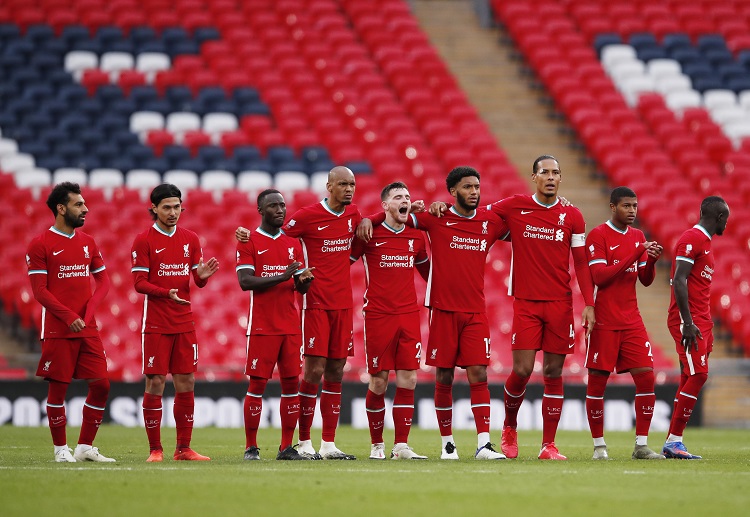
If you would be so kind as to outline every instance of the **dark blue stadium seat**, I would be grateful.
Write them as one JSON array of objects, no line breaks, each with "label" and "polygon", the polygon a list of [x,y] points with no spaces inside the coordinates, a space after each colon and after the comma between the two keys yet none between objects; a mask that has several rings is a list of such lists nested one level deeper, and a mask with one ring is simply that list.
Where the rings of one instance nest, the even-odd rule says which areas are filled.
[{"label": "dark blue stadium seat", "polygon": [[66,103],[58,99],[52,98],[48,98],[40,102],[38,110],[39,113],[45,113],[49,114],[52,118],[56,120],[60,118],[65,112],[66,114],[68,108]]},{"label": "dark blue stadium seat", "polygon": [[78,104],[76,108],[77,112],[85,114],[89,119],[94,120],[103,112],[103,106],[102,102],[98,99],[93,97],[88,97],[81,100]]},{"label": "dark blue stadium seat", "polygon": [[191,158],[190,150],[186,147],[178,145],[166,145],[163,150],[163,157],[168,161],[170,168],[176,168],[176,164],[180,161],[187,160]]},{"label": "dark blue stadium seat", "polygon": [[35,84],[27,87],[23,90],[22,97],[37,103],[42,103],[44,100],[53,98],[54,92],[53,88],[47,84]]},{"label": "dark blue stadium seat", "polygon": [[0,105],[5,105],[9,101],[20,96],[21,89],[15,85],[10,83],[5,82],[0,84]]},{"label": "dark blue stadium seat", "polygon": [[110,163],[120,156],[121,152],[119,146],[113,143],[101,143],[96,149],[96,155],[102,163]]},{"label": "dark blue stadium seat", "polygon": [[44,130],[50,127],[53,127],[55,123],[55,118],[48,112],[36,112],[38,113],[33,113],[27,116],[24,121],[26,126],[31,128],[35,133],[40,134]]},{"label": "dark blue stadium seat", "polygon": [[746,90],[750,90],[750,75],[744,75],[746,76],[735,77],[730,79],[727,83],[728,88],[739,94],[741,92]]},{"label": "dark blue stadium seat", "polygon": [[700,52],[696,48],[692,47],[678,47],[668,51],[671,58],[676,60],[684,67],[687,63],[691,63],[704,60],[704,58]]},{"label": "dark blue stadium seat", "polygon": [[45,143],[51,147],[56,147],[60,143],[68,140],[70,136],[68,132],[58,128],[50,127],[40,132],[39,136],[39,140]]},{"label": "dark blue stadium seat", "polygon": [[2,72],[3,77],[7,77],[14,72],[13,71],[18,69],[24,65],[26,61],[24,56],[20,54],[3,54],[0,58],[0,72]]},{"label": "dark blue stadium seat", "polygon": [[119,40],[111,42],[107,46],[103,45],[104,52],[123,52],[131,54],[134,54],[136,47],[132,41],[126,40]]},{"label": "dark blue stadium seat", "polygon": [[37,105],[32,99],[18,98],[9,101],[4,107],[4,111],[12,114],[20,121],[24,117],[35,111]]},{"label": "dark blue stadium seat", "polygon": [[233,173],[238,173],[241,169],[238,162],[235,158],[224,158],[215,161],[212,165],[212,169],[222,170],[226,170]]},{"label": "dark blue stadium seat", "polygon": [[151,41],[146,41],[136,46],[136,53],[138,54],[148,52],[167,53],[167,47],[163,41],[157,40]]},{"label": "dark blue stadium seat", "polygon": [[33,83],[39,83],[42,79],[41,74],[36,69],[30,68],[23,68],[12,71],[7,80],[17,85],[20,89],[24,89]]},{"label": "dark blue stadium seat", "polygon": [[68,163],[60,157],[53,155],[46,155],[48,156],[36,157],[36,164],[38,167],[45,168],[53,172],[56,169],[68,166]]},{"label": "dark blue stadium seat", "polygon": [[722,35],[718,34],[702,34],[697,39],[696,46],[700,51],[705,53],[706,51],[715,49],[722,50],[728,50],[726,43]]},{"label": "dark blue stadium seat", "polygon": [[251,160],[247,162],[238,162],[241,170],[258,170],[265,171],[271,173],[277,171],[269,159],[262,159]]},{"label": "dark blue stadium seat", "polygon": [[149,159],[154,158],[154,153],[152,148],[144,144],[140,143],[130,147],[127,151],[127,155],[137,163],[142,162]]},{"label": "dark blue stadium seat", "polygon": [[270,146],[267,151],[267,156],[269,160],[273,163],[278,163],[284,161],[292,160],[296,159],[296,154],[293,148],[286,146]]},{"label": "dark blue stadium seat", "polygon": [[206,110],[212,110],[215,105],[226,98],[224,89],[220,87],[208,87],[200,90],[196,98],[200,102],[204,104]]},{"label": "dark blue stadium seat", "polygon": [[325,147],[319,146],[306,146],[302,148],[301,153],[302,158],[311,163],[316,161],[325,159],[326,160],[330,159],[328,151]]},{"label": "dark blue stadium seat", "polygon": [[20,29],[17,25],[8,23],[2,23],[0,26],[0,46],[4,47],[7,42],[17,39],[21,38],[21,33]]},{"label": "dark blue stadium seat", "polygon": [[142,109],[142,107],[145,103],[159,99],[158,93],[155,87],[151,86],[144,85],[142,86],[136,86],[131,89],[129,97],[135,102],[139,109]]},{"label": "dark blue stadium seat", "polygon": [[336,164],[331,160],[326,158],[321,158],[308,163],[306,171],[310,174],[321,171],[328,171],[332,169]]},{"label": "dark blue stadium seat", "polygon": [[601,51],[604,46],[614,44],[622,44],[623,41],[619,34],[613,33],[603,33],[597,35],[594,40],[594,47],[596,51],[599,56],[601,55]]},{"label": "dark blue stadium seat", "polygon": [[292,159],[287,159],[275,162],[273,162],[274,172],[285,171],[294,171],[307,172],[307,165],[305,161],[301,159],[294,158]]},{"label": "dark blue stadium seat", "polygon": [[244,104],[240,105],[237,112],[238,116],[251,115],[261,115],[270,116],[271,112],[269,106],[268,106],[262,102],[252,102],[254,103]]},{"label": "dark blue stadium seat", "polygon": [[57,70],[53,70],[48,74],[47,79],[48,83],[56,89],[54,90],[58,90],[65,86],[72,85],[74,82],[72,75],[63,69],[59,69]]},{"label": "dark blue stadium seat", "polygon": [[158,38],[156,31],[152,28],[147,26],[139,26],[131,28],[129,35],[131,39],[135,45],[137,47],[147,42],[154,41]]},{"label": "dark blue stadium seat", "polygon": [[168,114],[173,111],[173,106],[165,99],[157,98],[159,99],[152,100],[145,103],[140,109],[144,111],[154,111],[166,116]]},{"label": "dark blue stadium seat", "polygon": [[225,153],[223,148],[219,146],[209,145],[200,147],[198,151],[198,157],[203,160],[208,168],[216,168],[215,163],[226,158]]},{"label": "dark blue stadium seat", "polygon": [[35,46],[40,46],[45,42],[55,38],[54,30],[48,25],[43,25],[31,25],[26,30],[25,39],[32,41]]},{"label": "dark blue stadium seat", "polygon": [[721,80],[721,79],[715,76],[704,76],[696,79],[692,80],[693,88],[701,93],[705,92],[706,90],[713,89],[721,89],[725,88],[725,84]]},{"label": "dark blue stadium seat", "polygon": [[69,163],[67,166],[81,168],[85,170],[90,170],[95,168],[99,168],[103,166],[102,162],[95,156],[91,155],[84,155],[79,158]]},{"label": "dark blue stadium seat", "polygon": [[703,53],[706,58],[712,65],[712,66],[717,67],[721,65],[733,63],[734,59],[732,53],[727,49],[712,48],[707,50]]},{"label": "dark blue stadium seat", "polygon": [[77,105],[81,100],[87,97],[87,89],[79,84],[69,84],[71,85],[66,85],[60,88],[57,93],[57,98],[67,103],[68,107]]},{"label": "dark blue stadium seat", "polygon": [[68,163],[74,163],[82,159],[86,152],[82,144],[74,141],[70,141],[64,142],[58,144],[55,149],[55,154],[60,157]]},{"label": "dark blue stadium seat", "polygon": [[46,53],[37,53],[33,54],[29,64],[38,71],[41,77],[46,77],[54,70],[61,69],[63,64],[63,57],[54,54],[50,54]]},{"label": "dark blue stadium seat", "polygon": [[35,46],[33,42],[29,40],[23,39],[17,39],[8,42],[3,49],[3,53],[6,55],[10,55],[15,54],[24,56],[28,61],[35,50]]},{"label": "dark blue stadium seat", "polygon": [[68,49],[74,49],[74,45],[80,42],[90,41],[90,33],[87,27],[80,25],[70,25],[63,28],[61,35],[61,39],[66,43]]},{"label": "dark blue stadium seat", "polygon": [[75,135],[75,138],[83,144],[87,151],[91,153],[100,145],[104,142],[105,134],[100,129],[94,128],[86,128]]},{"label": "dark blue stadium seat", "polygon": [[123,128],[120,128],[113,130],[109,137],[111,141],[115,143],[118,147],[124,151],[130,147],[139,143],[139,139],[137,135],[129,131],[127,127]]},{"label": "dark blue stadium seat", "polygon": [[644,47],[638,50],[637,51],[637,58],[645,62],[655,59],[663,59],[668,57],[666,50],[662,47],[658,46],[651,47]]},{"label": "dark blue stadium seat", "polygon": [[40,141],[36,141],[32,140],[32,141],[19,142],[19,151],[21,152],[30,154],[36,157],[40,157],[45,156],[50,154],[51,150],[50,146],[45,143]]},{"label": "dark blue stadium seat", "polygon": [[127,157],[122,156],[118,156],[107,165],[111,166],[111,167],[125,172],[136,168],[135,162],[131,159]]},{"label": "dark blue stadium seat", "polygon": [[72,43],[70,47],[71,50],[87,51],[92,52],[100,56],[103,52],[102,46],[98,41],[90,39],[85,40],[77,40]]},{"label": "dark blue stadium seat", "polygon": [[64,58],[64,55],[69,51],[69,47],[62,39],[56,38],[45,42],[41,45],[39,50],[46,55],[52,55],[56,56],[60,58]]},{"label": "dark blue stadium seat", "polygon": [[697,61],[695,62],[687,63],[682,66],[682,72],[690,77],[692,81],[696,80],[703,77],[708,77],[712,76],[715,72],[712,66],[708,63],[704,61]]},{"label": "dark blue stadium seat", "polygon": [[129,122],[129,118],[123,115],[111,112],[105,112],[99,119],[95,120],[95,127],[109,137],[116,132],[120,131],[128,127]]},{"label": "dark blue stadium seat", "polygon": [[183,107],[192,103],[193,99],[192,91],[186,86],[173,86],[166,89],[165,97],[171,104],[175,111],[182,111]]},{"label": "dark blue stadium seat", "polygon": [[679,48],[685,48],[692,47],[692,43],[691,39],[689,35],[685,33],[668,33],[670,34],[665,34],[662,40],[662,44],[667,51],[670,54],[675,50]]},{"label": "dark blue stadium seat", "polygon": [[107,107],[111,106],[114,101],[124,98],[124,93],[121,87],[117,85],[111,84],[106,84],[101,86],[97,89],[95,94],[96,98],[100,99],[103,105]]},{"label": "dark blue stadium seat", "polygon": [[237,114],[239,110],[237,103],[232,99],[226,99],[220,101],[211,107],[213,108],[207,111],[222,113],[226,113]]},{"label": "dark blue stadium seat", "polygon": [[748,74],[748,70],[741,64],[733,61],[733,62],[721,65],[717,67],[717,71],[720,76],[724,82],[728,82],[730,79],[744,77]]},{"label": "dark blue stadium seat", "polygon": [[219,32],[216,28],[210,27],[203,27],[195,29],[193,36],[196,42],[200,44],[210,40],[218,40],[221,36]]},{"label": "dark blue stadium seat", "polygon": [[163,29],[161,37],[162,41],[168,46],[174,45],[174,44],[185,41],[189,41],[189,36],[187,32],[184,28],[180,27],[168,27]]},{"label": "dark blue stadium seat", "polygon": [[351,170],[356,174],[368,174],[372,173],[372,169],[368,161],[351,161],[344,164]]},{"label": "dark blue stadium seat", "polygon": [[207,169],[205,162],[201,158],[194,158],[183,160],[178,161],[174,169],[180,169],[191,170],[197,173],[202,172]]},{"label": "dark blue stadium seat", "polygon": [[243,146],[238,146],[234,148],[233,155],[238,162],[241,167],[243,167],[249,162],[261,159],[262,157],[260,150],[256,146],[248,145]]},{"label": "dark blue stadium seat", "polygon": [[255,88],[249,87],[239,87],[234,89],[233,93],[233,97],[236,102],[240,105],[256,103],[260,102],[260,96],[258,92]]},{"label": "dark blue stadium seat", "polygon": [[198,43],[191,41],[180,41],[168,47],[168,53],[173,60],[175,56],[181,55],[199,54],[200,50]]},{"label": "dark blue stadium seat", "polygon": [[632,33],[628,39],[628,43],[637,50],[648,47],[653,47],[658,45],[656,38],[653,33],[647,32]]},{"label": "dark blue stadium seat", "polygon": [[133,168],[140,168],[151,169],[163,174],[166,171],[172,168],[167,160],[163,158],[152,157],[141,161],[136,162],[136,167],[130,167]]},{"label": "dark blue stadium seat", "polygon": [[136,104],[132,99],[128,98],[119,98],[110,104],[109,111],[116,114],[124,115],[128,117],[138,110],[138,106]]},{"label": "dark blue stadium seat", "polygon": [[119,27],[111,26],[103,26],[98,29],[93,39],[100,44],[105,52],[109,50],[109,46],[116,41],[122,40],[124,37],[123,31]]}]

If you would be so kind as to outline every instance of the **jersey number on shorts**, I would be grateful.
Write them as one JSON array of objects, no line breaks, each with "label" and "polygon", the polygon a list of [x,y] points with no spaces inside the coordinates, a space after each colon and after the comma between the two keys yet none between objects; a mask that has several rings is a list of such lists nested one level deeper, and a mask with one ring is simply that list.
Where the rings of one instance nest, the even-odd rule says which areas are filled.
[{"label": "jersey number on shorts", "polygon": [[645,344],[648,350],[648,357],[653,357],[651,345],[649,341],[646,341]]},{"label": "jersey number on shorts", "polygon": [[484,338],[485,348],[486,354],[486,358],[490,359],[490,338]]},{"label": "jersey number on shorts", "polygon": [[194,365],[197,365],[198,361],[198,349],[197,344],[192,344],[194,355]]},{"label": "jersey number on shorts", "polygon": [[422,344],[421,342],[417,342],[415,346],[417,350],[416,357],[415,355],[416,359],[421,359]]}]

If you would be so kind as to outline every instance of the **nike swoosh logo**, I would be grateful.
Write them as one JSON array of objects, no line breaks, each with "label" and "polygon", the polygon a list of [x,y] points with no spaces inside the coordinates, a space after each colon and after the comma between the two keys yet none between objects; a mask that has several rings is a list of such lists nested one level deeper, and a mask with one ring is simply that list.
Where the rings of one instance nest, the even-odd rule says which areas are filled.
[{"label": "nike swoosh logo", "polygon": [[405,423],[406,426],[410,426],[413,424],[409,423]]},{"label": "nike swoosh logo", "polygon": [[65,250],[61,250],[59,251],[53,252],[53,255],[56,256],[63,252]]},{"label": "nike swoosh logo", "polygon": [[521,213],[523,215],[529,214],[533,212],[531,210],[527,211],[522,210]]},{"label": "nike swoosh logo", "polygon": [[458,224],[458,222],[446,222],[446,226],[452,226]]},{"label": "nike swoosh logo", "polygon": [[705,253],[706,255],[710,253],[710,249],[709,251],[704,251],[704,255]]},{"label": "nike swoosh logo", "polygon": [[382,246],[383,245],[387,243],[384,242],[378,242],[380,243],[375,243],[375,246],[378,247]]},{"label": "nike swoosh logo", "polygon": [[610,250],[614,250],[620,246],[621,245],[617,245],[615,246],[610,246],[609,248]]},{"label": "nike swoosh logo", "polygon": [[573,343],[574,344],[570,344],[569,347],[571,349],[576,345]]},{"label": "nike swoosh logo", "polygon": [[338,414],[341,412],[337,410],[333,410],[332,413],[334,414]]},{"label": "nike swoosh logo", "polygon": [[602,415],[598,415],[600,416],[592,416],[592,419],[598,419],[602,418]]},{"label": "nike swoosh logo", "polygon": [[323,226],[319,226],[316,228],[320,231],[326,228],[331,225],[327,225]]},{"label": "nike swoosh logo", "polygon": [[260,415],[260,412],[253,412],[252,411],[251,416],[256,416]]},{"label": "nike swoosh logo", "polygon": [[258,255],[261,255],[268,251],[268,249],[264,249],[266,250],[258,251]]},{"label": "nike swoosh logo", "polygon": [[163,248],[155,250],[155,253],[158,253],[156,254],[160,253],[166,249],[167,248]]}]

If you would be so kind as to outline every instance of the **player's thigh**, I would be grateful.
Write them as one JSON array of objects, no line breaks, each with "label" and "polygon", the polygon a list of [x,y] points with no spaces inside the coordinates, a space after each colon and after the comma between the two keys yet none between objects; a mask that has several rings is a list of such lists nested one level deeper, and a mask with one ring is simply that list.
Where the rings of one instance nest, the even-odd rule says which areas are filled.
[{"label": "player's thigh", "polygon": [[393,369],[400,370],[415,370],[419,368],[422,350],[421,333],[421,325],[418,311],[413,313],[399,314],[400,330],[396,347],[395,364]]},{"label": "player's thigh", "polygon": [[270,379],[278,357],[280,353],[284,336],[280,335],[252,335],[247,337],[247,352],[245,368],[245,375]]},{"label": "player's thigh", "polygon": [[145,333],[141,335],[143,364],[143,373],[147,375],[167,375],[170,371],[170,362],[176,334],[167,334]]},{"label": "player's thigh", "polygon": [[512,330],[511,345],[512,350],[540,350],[542,347],[542,342],[544,323],[541,316],[540,309],[541,302],[536,302],[527,300],[515,299],[513,306],[514,310]]},{"label": "player's thigh", "polygon": [[330,323],[329,348],[329,353],[328,358],[337,359],[344,359],[348,357],[354,356],[353,337],[353,309],[339,309],[337,310],[327,311]]},{"label": "player's thigh", "polygon": [[489,324],[485,313],[474,313],[465,315],[459,339],[458,356],[456,361],[456,365],[461,367],[474,366],[485,366],[489,364],[491,348],[490,333]]},{"label": "player's thigh", "polygon": [[290,334],[282,336],[283,338],[277,359],[279,374],[281,378],[297,377],[301,374],[303,357],[301,349],[302,347],[301,334]]},{"label": "player's thigh", "polygon": [[395,369],[395,357],[400,327],[400,319],[398,314],[383,314],[368,312],[364,313],[364,338],[367,369],[369,374],[374,375],[381,371]]},{"label": "player's thigh", "polygon": [[683,373],[687,375],[694,375],[697,373],[708,373],[709,367],[708,362],[710,353],[713,347],[713,335],[712,328],[708,326],[698,327],[704,339],[697,339],[697,350],[692,346],[690,350],[686,350],[682,343],[682,329],[680,325],[669,326],[670,333],[675,341],[675,347],[678,354]]},{"label": "player's thigh", "polygon": [[588,340],[585,364],[585,368],[613,372],[617,363],[620,344],[620,331],[599,329],[594,328]]},{"label": "player's thigh", "polygon": [[199,359],[196,333],[193,331],[174,335],[174,342],[170,359],[170,373],[175,374],[189,374],[197,371],[198,357]]},{"label": "player's thigh", "polygon": [[541,348],[545,352],[562,355],[571,354],[575,352],[575,345],[574,322],[572,300],[562,300],[560,301],[553,301],[543,302],[543,311],[544,327]]},{"label": "player's thigh", "polygon": [[73,377],[81,344],[81,339],[62,339],[48,338],[41,341],[41,346],[42,350],[36,374],[38,376],[47,379],[51,379],[59,382],[70,383]]},{"label": "player's thigh", "polygon": [[79,355],[75,365],[73,377],[77,379],[96,379],[108,377],[106,357],[103,344],[99,335],[97,335],[80,339]]},{"label": "player's thigh", "polygon": [[617,373],[624,372],[636,368],[653,368],[653,357],[651,345],[645,327],[638,327],[630,329],[622,330],[619,351],[619,355],[616,366]]},{"label": "player's thigh", "polygon": [[330,326],[327,311],[320,309],[302,309],[302,338],[304,349],[304,354],[311,356],[328,357],[328,347],[330,332]]},{"label": "player's thigh", "polygon": [[451,368],[455,367],[458,354],[458,345],[460,334],[456,313],[436,309],[432,309],[430,313],[430,332],[427,350],[426,364],[432,366],[442,368]]}]

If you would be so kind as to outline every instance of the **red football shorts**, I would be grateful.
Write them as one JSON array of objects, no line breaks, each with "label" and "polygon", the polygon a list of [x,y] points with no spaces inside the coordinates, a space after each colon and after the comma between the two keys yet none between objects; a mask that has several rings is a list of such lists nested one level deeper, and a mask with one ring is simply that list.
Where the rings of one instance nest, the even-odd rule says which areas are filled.
[{"label": "red football shorts", "polygon": [[301,334],[291,335],[256,335],[248,336],[247,343],[247,359],[245,369],[245,375],[270,379],[273,373],[274,367],[278,363],[279,374],[281,378],[296,377],[300,376],[303,357]]},{"label": "red football shorts", "polygon": [[353,340],[353,309],[326,310],[322,309],[302,309],[302,338],[305,355],[324,357],[332,359],[343,359],[354,355]]},{"label": "red football shorts", "polygon": [[537,301],[514,299],[514,313],[511,346],[513,350],[541,350],[545,352],[563,355],[572,354],[575,350],[575,339],[573,323],[573,311],[572,300]]},{"label": "red football shorts", "polygon": [[585,363],[586,368],[601,370],[611,372],[623,373],[631,369],[644,367],[653,368],[653,356],[651,347],[645,327],[631,329],[613,330],[594,329],[589,338]]},{"label": "red football shorts", "polygon": [[197,372],[198,356],[198,346],[195,331],[175,334],[152,334],[148,333],[142,334],[142,341],[143,373],[147,375],[186,374]]},{"label": "red football shorts", "polygon": [[426,361],[427,365],[443,368],[463,367],[481,365],[488,366],[490,355],[490,334],[488,321],[485,313],[469,313],[444,311],[437,309],[432,309],[430,315],[430,333]]},{"label": "red football shorts", "polygon": [[106,357],[101,339],[97,335],[83,338],[48,338],[41,341],[42,351],[36,374],[37,376],[65,383],[70,383],[72,379],[89,379],[108,378]]},{"label": "red football shorts", "polygon": [[670,333],[674,339],[681,366],[682,372],[688,375],[693,375],[697,373],[708,373],[709,366],[708,363],[709,356],[713,348],[713,336],[712,327],[706,325],[702,325],[698,327],[704,339],[697,340],[698,346],[697,352],[693,347],[688,353],[682,343],[682,325],[671,325],[669,328]]},{"label": "red football shorts", "polygon": [[419,368],[422,348],[419,312],[388,314],[364,312],[364,335],[366,359],[369,374],[375,374],[381,371],[400,370],[415,370]]}]

